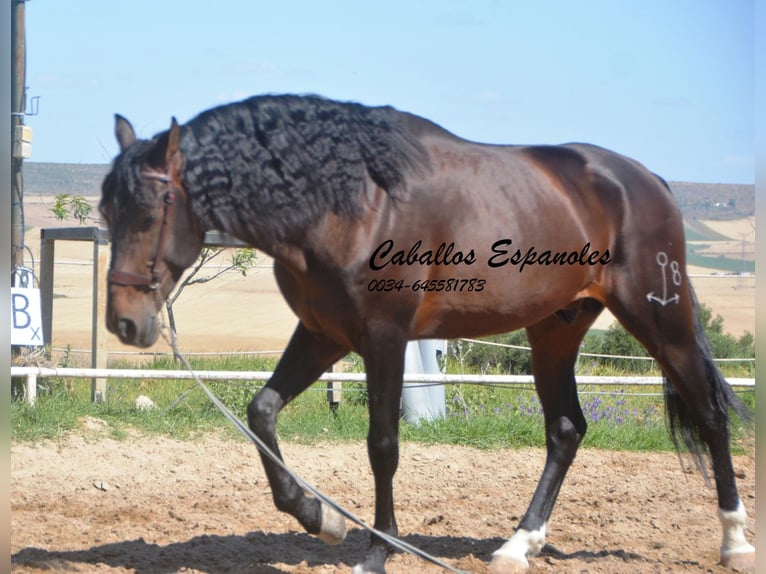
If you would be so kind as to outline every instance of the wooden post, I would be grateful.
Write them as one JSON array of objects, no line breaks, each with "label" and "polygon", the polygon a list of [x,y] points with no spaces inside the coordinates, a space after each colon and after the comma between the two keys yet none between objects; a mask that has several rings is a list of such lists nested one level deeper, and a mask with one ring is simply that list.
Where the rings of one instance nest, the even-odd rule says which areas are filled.
[{"label": "wooden post", "polygon": [[[331,411],[336,411],[341,401],[342,387],[342,383],[339,381],[327,381],[327,397],[329,405]],[[334,365],[327,371],[331,373],[335,371],[335,366]]]},{"label": "wooden post", "polygon": [[43,333],[43,339],[45,347],[50,350],[52,342],[53,291],[54,277],[55,243],[55,239],[49,237],[45,229],[41,229],[40,270],[39,282],[41,298],[41,309]]},{"label": "wooden post", "polygon": [[[86,241],[93,241],[92,325],[91,338],[91,368],[107,368],[106,294],[106,277],[108,269],[108,251],[109,235],[107,230],[94,227],[81,227],[79,228],[54,228],[41,230],[40,284],[41,298],[41,308],[44,344],[49,348],[52,344],[55,246],[55,240]],[[92,400],[99,402],[106,400],[106,379],[94,379],[92,383]]]}]

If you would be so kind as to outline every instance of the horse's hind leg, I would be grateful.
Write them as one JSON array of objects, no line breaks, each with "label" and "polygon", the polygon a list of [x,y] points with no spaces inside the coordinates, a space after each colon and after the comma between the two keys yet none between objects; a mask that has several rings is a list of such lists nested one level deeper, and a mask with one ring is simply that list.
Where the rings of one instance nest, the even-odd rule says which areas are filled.
[{"label": "horse's hind leg", "polygon": [[[311,384],[330,366],[345,355],[347,351],[327,338],[311,333],[300,324],[293,335],[269,382],[252,400],[248,408],[248,422],[252,431],[267,444],[270,449],[282,459],[277,442],[275,430],[277,415],[282,408]],[[331,544],[338,544],[344,539],[346,531],[345,521],[342,516],[314,498],[308,498],[295,480],[265,455],[261,454],[263,464],[277,508],[294,516],[308,532]]]},{"label": "horse's hind leg", "polygon": [[719,516],[723,529],[723,540],[721,548],[721,564],[739,569],[752,567],[754,560],[754,548],[745,540],[744,531],[747,516],[739,497],[731,458],[728,409],[732,408],[745,418],[749,416],[747,409],[731,389],[715,365],[700,321],[693,290],[686,276],[679,273],[674,283],[673,295],[679,297],[663,303],[640,289],[642,282],[640,277],[626,276],[607,305],[628,331],[640,341],[657,361],[666,377],[666,411],[672,436],[677,445],[682,441],[696,457],[700,468],[704,471],[702,455],[707,447],[713,468],[719,505]]},{"label": "horse's hind leg", "polygon": [[[587,425],[578,400],[574,374],[574,369],[580,344],[586,332],[604,307],[600,303],[589,299],[576,303],[574,307],[527,328],[528,337],[532,348],[532,366],[536,387],[544,412],[547,454],[544,469],[530,504],[515,533],[493,556],[491,567],[493,573],[500,574],[525,571],[529,565],[526,557],[539,553],[545,542],[546,526],[562,483],[586,431]],[[569,323],[561,318],[572,317]]]}]

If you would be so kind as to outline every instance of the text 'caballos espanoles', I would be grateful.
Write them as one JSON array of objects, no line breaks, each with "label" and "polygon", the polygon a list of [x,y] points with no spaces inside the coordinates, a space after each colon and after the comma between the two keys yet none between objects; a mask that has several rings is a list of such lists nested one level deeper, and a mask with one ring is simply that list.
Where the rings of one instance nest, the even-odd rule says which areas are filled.
[{"label": "text 'caballos espanoles'", "polygon": [[[512,239],[505,238],[495,241],[489,248],[486,255],[486,265],[491,268],[500,268],[509,265],[516,266],[521,273],[527,266],[585,266],[606,265],[612,261],[609,249],[593,250],[589,241],[581,249],[569,250],[559,250],[551,249],[539,250],[533,246],[526,249],[511,249]],[[424,248],[421,239],[404,249],[397,249],[393,239],[384,240],[372,253],[369,262],[370,269],[377,271],[391,267],[404,266],[471,266],[481,259],[476,249],[472,248],[467,250],[458,248],[454,242],[441,242],[435,249]]]}]

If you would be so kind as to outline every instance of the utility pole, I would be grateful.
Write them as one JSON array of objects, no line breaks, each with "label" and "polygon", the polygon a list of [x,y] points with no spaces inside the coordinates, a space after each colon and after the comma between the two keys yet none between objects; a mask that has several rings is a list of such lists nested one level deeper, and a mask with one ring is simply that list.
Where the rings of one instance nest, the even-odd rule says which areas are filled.
[{"label": "utility pole", "polygon": [[11,267],[12,271],[23,265],[24,247],[23,177],[22,172],[23,158],[25,154],[24,146],[21,141],[24,128],[24,115],[26,104],[25,82],[26,70],[25,25],[25,0],[14,0],[11,25],[12,47],[12,85],[11,112],[12,116],[11,125],[12,151],[11,176]]},{"label": "utility pole", "polygon": [[741,261],[740,270],[737,281],[735,289],[739,290],[744,289],[745,285],[745,280],[744,276],[745,272],[745,266],[746,244],[747,233],[740,233],[742,238],[741,245]]}]

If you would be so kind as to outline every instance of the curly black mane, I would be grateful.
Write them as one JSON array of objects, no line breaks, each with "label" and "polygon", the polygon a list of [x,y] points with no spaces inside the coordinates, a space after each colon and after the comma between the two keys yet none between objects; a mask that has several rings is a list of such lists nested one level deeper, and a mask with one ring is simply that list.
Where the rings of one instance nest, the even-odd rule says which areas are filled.
[{"label": "curly black mane", "polygon": [[338,102],[314,96],[259,96],[206,111],[183,126],[180,147],[186,159],[184,182],[196,214],[214,228],[238,230],[285,239],[328,211],[351,218],[360,212],[367,176],[395,199],[405,193],[405,173],[427,169],[428,163],[427,152],[405,126],[406,115],[390,107],[367,107],[359,104]]}]

